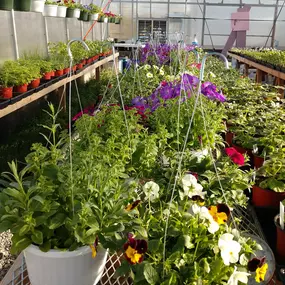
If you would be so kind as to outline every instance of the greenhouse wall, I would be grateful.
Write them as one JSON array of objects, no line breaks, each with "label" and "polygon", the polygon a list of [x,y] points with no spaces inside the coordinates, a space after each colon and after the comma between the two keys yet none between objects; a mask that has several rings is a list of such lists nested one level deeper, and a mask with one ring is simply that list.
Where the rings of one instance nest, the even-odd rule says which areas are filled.
[{"label": "greenhouse wall", "polygon": [[[15,26],[15,31],[13,28],[13,19],[11,11],[0,11],[0,61],[11,59],[16,59],[17,55],[21,56],[26,53],[37,53],[43,55],[47,55],[48,49],[48,43],[52,42],[67,41],[76,38],[82,38],[87,32],[92,24],[92,22],[85,22],[72,18],[43,17],[41,13],[25,12],[14,12]],[[99,40],[106,39],[108,31],[108,24],[102,23],[97,23],[92,32],[88,35],[87,39],[94,40]],[[109,24],[109,25],[118,26],[114,24]]]}]

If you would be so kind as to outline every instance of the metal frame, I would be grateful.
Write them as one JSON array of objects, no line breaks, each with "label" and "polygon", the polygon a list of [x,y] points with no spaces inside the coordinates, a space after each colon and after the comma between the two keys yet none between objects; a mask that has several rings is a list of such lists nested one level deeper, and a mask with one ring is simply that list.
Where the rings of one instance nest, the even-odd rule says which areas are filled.
[{"label": "metal frame", "polygon": [[[204,45],[205,41],[205,36],[209,36],[210,34],[214,37],[220,34],[212,34],[211,31],[208,31],[207,24],[207,20],[231,20],[229,19],[221,19],[206,17],[207,8],[212,7],[234,7],[239,8],[246,4],[243,0],[240,0],[239,3],[226,3],[222,0],[218,3],[211,3],[211,0],[205,0],[201,3],[195,2],[182,1],[176,2],[172,2],[172,0],[164,1],[162,2],[158,0],[145,0],[147,1],[139,0],[113,0],[112,3],[120,3],[120,9],[123,2],[124,3],[130,3],[132,11],[132,39],[138,39],[138,20],[146,20],[146,18],[138,18],[138,4],[141,3],[145,4],[149,4],[150,10],[150,16],[147,20],[167,20],[167,34],[169,34],[169,18],[176,18],[174,17],[169,17],[170,9],[170,4],[185,5],[184,16],[178,17],[181,19],[190,19],[195,20],[199,19],[202,20],[202,26],[201,45]],[[282,7],[282,0],[276,0],[275,4],[270,3],[268,4],[266,0],[260,0],[259,3],[251,4],[250,3],[251,7],[261,7],[274,8],[273,20],[251,19],[251,21],[266,21],[273,25],[272,34],[270,35],[271,41],[271,46],[274,47],[276,28],[276,23],[274,23],[274,19],[275,19],[279,9]],[[167,4],[167,12],[168,18],[166,19],[162,19],[152,18],[152,5],[155,4],[163,4],[161,3]],[[187,5],[194,6],[200,6],[202,9],[202,16],[198,17],[186,17]],[[247,35],[250,37],[268,37],[268,35]],[[285,20],[278,19],[277,23],[278,22],[284,22]],[[136,12],[134,15],[134,5],[136,5]],[[134,28],[134,23],[137,23],[137,29]],[[183,21],[183,29],[185,29],[185,21]]]}]

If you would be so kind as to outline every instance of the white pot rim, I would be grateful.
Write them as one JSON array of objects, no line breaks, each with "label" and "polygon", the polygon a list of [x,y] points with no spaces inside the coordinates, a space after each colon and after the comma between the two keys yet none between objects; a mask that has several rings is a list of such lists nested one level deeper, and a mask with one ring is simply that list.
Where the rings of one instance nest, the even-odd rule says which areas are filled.
[{"label": "white pot rim", "polygon": [[49,4],[45,4],[45,6],[50,7],[58,7],[58,5]]},{"label": "white pot rim", "polygon": [[65,6],[58,6],[58,8],[63,9],[67,9],[67,7]]},{"label": "white pot rim", "polygon": [[[39,256],[43,257],[60,258],[65,258],[78,256],[87,254],[88,252],[91,256],[92,252],[90,246],[84,246],[77,249],[73,251],[64,250],[60,250],[52,249],[47,252],[44,252],[40,250],[38,246],[32,245],[29,246],[29,247],[25,249],[25,251],[33,254]],[[106,250],[104,249],[99,249],[97,254],[100,254],[100,251],[104,252],[105,254]]]}]

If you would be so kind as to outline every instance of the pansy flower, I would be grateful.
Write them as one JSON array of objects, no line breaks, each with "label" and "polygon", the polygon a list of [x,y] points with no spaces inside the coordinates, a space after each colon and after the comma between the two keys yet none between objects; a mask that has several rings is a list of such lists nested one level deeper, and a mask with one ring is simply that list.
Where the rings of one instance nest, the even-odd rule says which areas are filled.
[{"label": "pansy flower", "polygon": [[266,273],[268,268],[268,264],[266,263],[265,262],[265,257],[261,257],[263,258],[253,258],[249,261],[247,266],[249,271],[252,272],[256,272],[256,274],[255,279],[257,283],[264,281]]},{"label": "pansy flower", "polygon": [[213,218],[219,225],[222,224],[226,223],[228,219],[229,213],[230,215],[230,210],[227,205],[223,204],[219,204],[216,206],[210,206],[209,208],[209,212]]},{"label": "pansy flower", "polygon": [[128,234],[128,240],[124,245],[125,254],[124,255],[127,261],[131,264],[137,264],[142,262],[145,254],[147,250],[147,243],[145,240],[141,239],[135,239],[132,234]]},{"label": "pansy flower", "polygon": [[140,204],[141,200],[137,200],[127,206],[125,209],[126,211],[130,211],[134,209]]},{"label": "pansy flower", "polygon": [[97,249],[99,241],[98,237],[96,237],[94,244],[90,245],[91,251],[92,249],[92,258],[95,258],[97,254]]},{"label": "pansy flower", "polygon": [[236,164],[240,166],[243,166],[245,162],[244,156],[240,153],[233,147],[228,147],[230,148],[226,148],[225,151],[226,155]]}]

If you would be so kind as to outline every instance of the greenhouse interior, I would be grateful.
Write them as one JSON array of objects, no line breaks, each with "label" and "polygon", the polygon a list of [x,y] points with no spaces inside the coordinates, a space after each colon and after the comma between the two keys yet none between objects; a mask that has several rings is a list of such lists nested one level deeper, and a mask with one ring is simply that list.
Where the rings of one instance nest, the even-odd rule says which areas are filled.
[{"label": "greenhouse interior", "polygon": [[285,69],[285,0],[40,0],[0,0],[0,285],[198,285],[285,284],[285,108],[284,91]]}]

